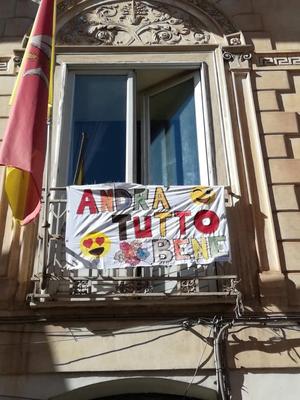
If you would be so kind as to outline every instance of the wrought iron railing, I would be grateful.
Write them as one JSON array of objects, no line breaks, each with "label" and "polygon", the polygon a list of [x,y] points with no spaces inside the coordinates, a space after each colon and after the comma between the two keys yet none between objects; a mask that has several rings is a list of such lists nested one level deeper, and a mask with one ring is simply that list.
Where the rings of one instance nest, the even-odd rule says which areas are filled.
[{"label": "wrought iron railing", "polygon": [[101,270],[84,268],[73,270],[68,269],[66,263],[65,233],[66,219],[66,188],[50,188],[48,196],[44,196],[44,209],[46,213],[40,225],[39,240],[33,277],[34,285],[34,290],[30,297],[32,304],[43,303],[53,300],[69,301],[73,300],[84,301],[107,298],[116,299],[135,297],[166,297],[170,298],[187,296],[192,297],[222,299],[222,301],[233,301],[239,294],[237,287],[237,276],[230,270],[230,266],[217,263],[207,265],[173,266],[132,267],[124,269],[117,268]]}]

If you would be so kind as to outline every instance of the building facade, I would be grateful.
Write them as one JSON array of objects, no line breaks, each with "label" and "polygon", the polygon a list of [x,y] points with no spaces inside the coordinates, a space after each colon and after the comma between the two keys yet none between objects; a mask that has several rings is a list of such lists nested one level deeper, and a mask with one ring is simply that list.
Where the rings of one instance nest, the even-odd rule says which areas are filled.
[{"label": "building facade", "polygon": [[[300,54],[299,1],[293,0],[57,0],[56,60],[52,135],[49,139],[42,210],[40,219],[22,228],[13,221],[4,190],[4,169],[1,169],[0,236],[0,399],[53,399],[144,398],[149,400],[188,397],[202,400],[217,399],[295,399],[299,397],[300,345],[300,151],[299,122],[300,100]],[[226,205],[231,247],[231,262],[192,267],[138,268],[102,271],[87,269],[71,272],[67,269],[64,244],[66,208],[65,187],[71,184],[91,184],[97,182],[129,182],[163,184],[218,185],[226,187]],[[9,113],[9,101],[38,5],[30,0],[0,0],[0,135],[1,141]],[[86,172],[80,173],[81,162]]]}]

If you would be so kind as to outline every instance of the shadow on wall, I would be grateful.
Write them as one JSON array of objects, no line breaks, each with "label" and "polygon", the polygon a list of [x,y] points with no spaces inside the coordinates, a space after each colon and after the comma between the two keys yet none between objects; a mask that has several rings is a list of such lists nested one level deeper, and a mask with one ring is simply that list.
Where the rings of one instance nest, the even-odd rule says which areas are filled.
[{"label": "shadow on wall", "polygon": [[[300,363],[300,338],[290,338],[287,332],[294,331],[299,333],[299,328],[295,327],[291,327],[285,328],[279,325],[277,327],[274,323],[271,328],[264,328],[253,330],[252,334],[247,335],[245,332],[250,327],[245,327],[235,328],[230,334],[228,341],[228,348],[230,348],[230,358],[236,362],[240,368],[242,361],[239,360],[239,354],[254,351],[260,352],[260,358],[265,354],[281,355],[285,352],[289,360],[289,364],[296,366]],[[260,333],[267,329],[268,333],[267,335]],[[261,362],[258,360],[251,360],[256,364]],[[242,331],[245,334],[241,335]],[[263,340],[265,336],[267,339]],[[235,365],[231,365],[232,368]],[[256,336],[252,335],[256,334]]]},{"label": "shadow on wall", "polygon": [[[228,356],[228,366],[232,372],[231,379],[231,386],[234,400],[241,400],[247,398],[248,389],[252,392],[251,387],[247,388],[245,381],[245,375],[257,372],[262,375],[266,373],[266,369],[270,369],[273,374],[277,374],[284,373],[293,374],[293,368],[299,367],[300,359],[300,348],[299,327],[295,326],[283,327],[275,324],[268,328],[260,328],[256,329],[243,326],[239,327],[234,327],[228,338],[227,344]],[[261,389],[262,394],[260,398],[264,398],[263,391],[267,389],[262,385]],[[299,373],[296,368],[295,373]],[[266,395],[271,393],[264,393]]]},{"label": "shadow on wall", "polygon": [[[43,399],[67,400],[96,399],[100,397],[131,393],[155,393],[194,397],[204,400],[216,400],[215,383],[215,372],[211,365],[212,356],[210,339],[204,346],[199,369],[182,369],[180,363],[176,369],[168,369],[166,362],[163,369],[156,369],[162,359],[169,360],[171,366],[178,343],[182,342],[182,337],[177,337],[179,331],[184,330],[180,323],[169,326],[149,326],[147,330],[141,327],[139,322],[124,322],[117,321],[108,323],[86,322],[48,325],[39,324],[2,325],[0,333],[0,398]],[[195,335],[205,343],[206,333],[192,330],[191,335]],[[139,369],[139,357],[145,358],[145,368]],[[175,336],[176,342],[169,346],[171,334]],[[152,342],[154,347],[146,346]],[[151,362],[150,356],[157,361]],[[141,378],[132,378],[141,375]],[[136,370],[131,369],[136,366]]]},{"label": "shadow on wall", "polygon": [[[31,323],[25,324],[6,324],[2,323],[0,330],[0,399],[46,399],[53,391],[55,386],[55,392],[63,392],[67,390],[64,378],[58,374],[54,374],[56,371],[50,342],[54,340],[46,331],[44,325]],[[57,331],[56,341],[63,340]]]}]

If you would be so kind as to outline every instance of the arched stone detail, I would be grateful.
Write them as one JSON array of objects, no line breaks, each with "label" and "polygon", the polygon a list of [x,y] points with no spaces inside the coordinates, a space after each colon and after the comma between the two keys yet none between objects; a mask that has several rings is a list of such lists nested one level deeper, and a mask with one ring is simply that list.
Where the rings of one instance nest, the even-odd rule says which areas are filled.
[{"label": "arched stone detail", "polygon": [[131,1],[120,1],[114,1],[106,2],[86,11],[82,12],[68,22],[59,32],[57,42],[64,45],[76,44],[81,45],[104,45],[125,46],[136,45],[140,46],[155,45],[169,45],[180,44],[185,45],[208,44],[210,41],[210,35],[200,23],[197,19],[186,12],[171,6],[154,1],[149,2],[145,0]]},{"label": "arched stone detail", "polygon": [[[229,19],[225,16],[214,6],[206,0],[99,0],[61,0],[58,4],[58,44],[65,45],[124,46],[177,45],[229,44],[243,44],[241,33],[236,31]],[[231,43],[225,36],[235,42]]]}]

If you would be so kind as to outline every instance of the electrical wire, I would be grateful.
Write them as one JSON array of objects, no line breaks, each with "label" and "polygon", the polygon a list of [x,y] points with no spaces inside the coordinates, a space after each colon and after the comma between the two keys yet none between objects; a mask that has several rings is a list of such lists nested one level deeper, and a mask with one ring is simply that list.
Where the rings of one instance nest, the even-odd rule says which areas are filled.
[{"label": "electrical wire", "polygon": [[[201,365],[202,361],[203,358],[206,351],[207,345],[208,347],[209,340],[208,340],[207,340],[205,344],[204,348],[201,354],[196,368],[194,374],[185,391],[183,396],[186,397],[187,397],[189,391],[191,386],[192,385],[197,374]],[[212,323],[208,337],[208,339],[210,338],[213,330],[214,324]]]},{"label": "electrical wire", "polygon": [[[145,333],[172,329],[186,324],[190,327],[197,325],[205,325],[210,326],[214,324],[216,317],[210,319],[201,317],[197,318],[192,318],[187,317],[178,319],[157,322],[131,328],[117,329],[119,330],[109,329],[91,329],[93,333],[89,332],[85,333],[78,328],[76,332],[76,327],[72,328],[72,333],[50,332],[46,332],[41,329],[32,329],[28,330],[24,329],[0,329],[0,333],[33,334],[42,334],[48,337],[61,337],[66,338],[75,336],[82,337],[94,337],[97,335],[109,335],[113,336],[129,334]],[[235,318],[235,327],[252,327],[283,328],[287,330],[298,332],[300,331],[300,325],[299,327],[300,318],[294,319],[290,316],[289,318],[280,316],[274,317],[263,317]],[[12,321],[3,321],[1,325],[30,325],[34,324],[45,325],[49,324],[54,321],[50,318],[49,320],[37,321]],[[232,321],[232,317],[228,319],[223,316],[222,317],[223,322],[228,322]],[[56,320],[57,324],[69,323],[70,321]],[[88,318],[84,323],[92,322]],[[84,321],[75,320],[78,324]]]}]

